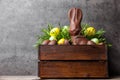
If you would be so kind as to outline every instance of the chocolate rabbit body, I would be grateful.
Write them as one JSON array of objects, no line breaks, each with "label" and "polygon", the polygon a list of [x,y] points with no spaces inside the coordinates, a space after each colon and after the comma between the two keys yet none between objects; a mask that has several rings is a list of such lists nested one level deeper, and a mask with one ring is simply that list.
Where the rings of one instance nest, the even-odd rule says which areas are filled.
[{"label": "chocolate rabbit body", "polygon": [[70,23],[70,27],[69,32],[70,33],[73,44],[74,45],[83,45],[87,44],[87,40],[88,41],[85,37],[80,34],[81,28],[80,24],[82,19],[82,11],[81,10],[76,8],[73,8],[69,10],[68,15]]}]

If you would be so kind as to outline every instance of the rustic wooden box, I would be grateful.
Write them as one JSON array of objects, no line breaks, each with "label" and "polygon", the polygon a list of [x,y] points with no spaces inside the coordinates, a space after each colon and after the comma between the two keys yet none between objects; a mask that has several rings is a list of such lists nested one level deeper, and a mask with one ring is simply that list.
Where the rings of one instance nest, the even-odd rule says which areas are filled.
[{"label": "rustic wooden box", "polygon": [[85,45],[75,46],[71,45],[56,45],[52,46],[48,45],[41,45],[43,46],[39,46],[39,57],[40,62],[38,62],[38,76],[41,78],[108,78],[108,74],[107,57],[107,49],[106,45],[89,45],[91,46]]}]

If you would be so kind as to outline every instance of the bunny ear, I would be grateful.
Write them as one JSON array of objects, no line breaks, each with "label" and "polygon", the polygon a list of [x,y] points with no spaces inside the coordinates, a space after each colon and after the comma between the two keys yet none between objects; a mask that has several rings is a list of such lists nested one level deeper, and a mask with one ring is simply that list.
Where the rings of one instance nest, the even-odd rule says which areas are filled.
[{"label": "bunny ear", "polygon": [[81,9],[76,9],[76,12],[77,16],[76,17],[79,22],[81,22],[82,18],[82,13]]},{"label": "bunny ear", "polygon": [[82,13],[81,9],[73,8],[71,8],[68,13],[68,17],[70,21],[73,20],[73,21],[77,20],[77,22],[81,22],[82,18]]},{"label": "bunny ear", "polygon": [[76,17],[74,16],[75,14],[75,8],[71,8],[68,12],[68,17],[70,21],[72,21],[70,20],[74,17],[72,16]]}]

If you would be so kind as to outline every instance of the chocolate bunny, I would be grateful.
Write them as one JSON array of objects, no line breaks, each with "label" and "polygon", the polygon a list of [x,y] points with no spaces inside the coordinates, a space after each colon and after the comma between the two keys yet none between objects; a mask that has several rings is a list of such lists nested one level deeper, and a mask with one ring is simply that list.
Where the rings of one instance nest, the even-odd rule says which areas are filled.
[{"label": "chocolate bunny", "polygon": [[80,34],[81,29],[81,25],[80,25],[82,18],[82,11],[80,9],[76,8],[71,8],[68,13],[68,17],[70,22],[70,26],[69,33],[70,33],[73,45],[80,45],[87,44],[88,40],[83,36]]},{"label": "chocolate bunny", "polygon": [[81,26],[80,25],[82,18],[82,11],[79,9],[75,8],[71,8],[68,13],[68,15],[70,22],[70,30],[69,31],[71,36],[74,36],[79,34],[81,30]]}]

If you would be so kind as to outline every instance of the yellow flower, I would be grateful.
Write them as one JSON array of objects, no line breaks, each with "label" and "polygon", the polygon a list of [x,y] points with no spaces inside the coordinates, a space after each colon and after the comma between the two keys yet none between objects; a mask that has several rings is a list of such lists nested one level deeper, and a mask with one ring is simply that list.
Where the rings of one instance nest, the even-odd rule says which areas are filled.
[{"label": "yellow flower", "polygon": [[58,41],[58,45],[60,45],[64,44],[65,39],[63,38]]},{"label": "yellow flower", "polygon": [[55,37],[60,33],[60,29],[56,27],[57,28],[53,28],[50,32],[50,36],[54,36]]},{"label": "yellow flower", "polygon": [[94,27],[88,27],[84,32],[85,35],[87,36],[91,36],[95,35],[96,31]]}]

